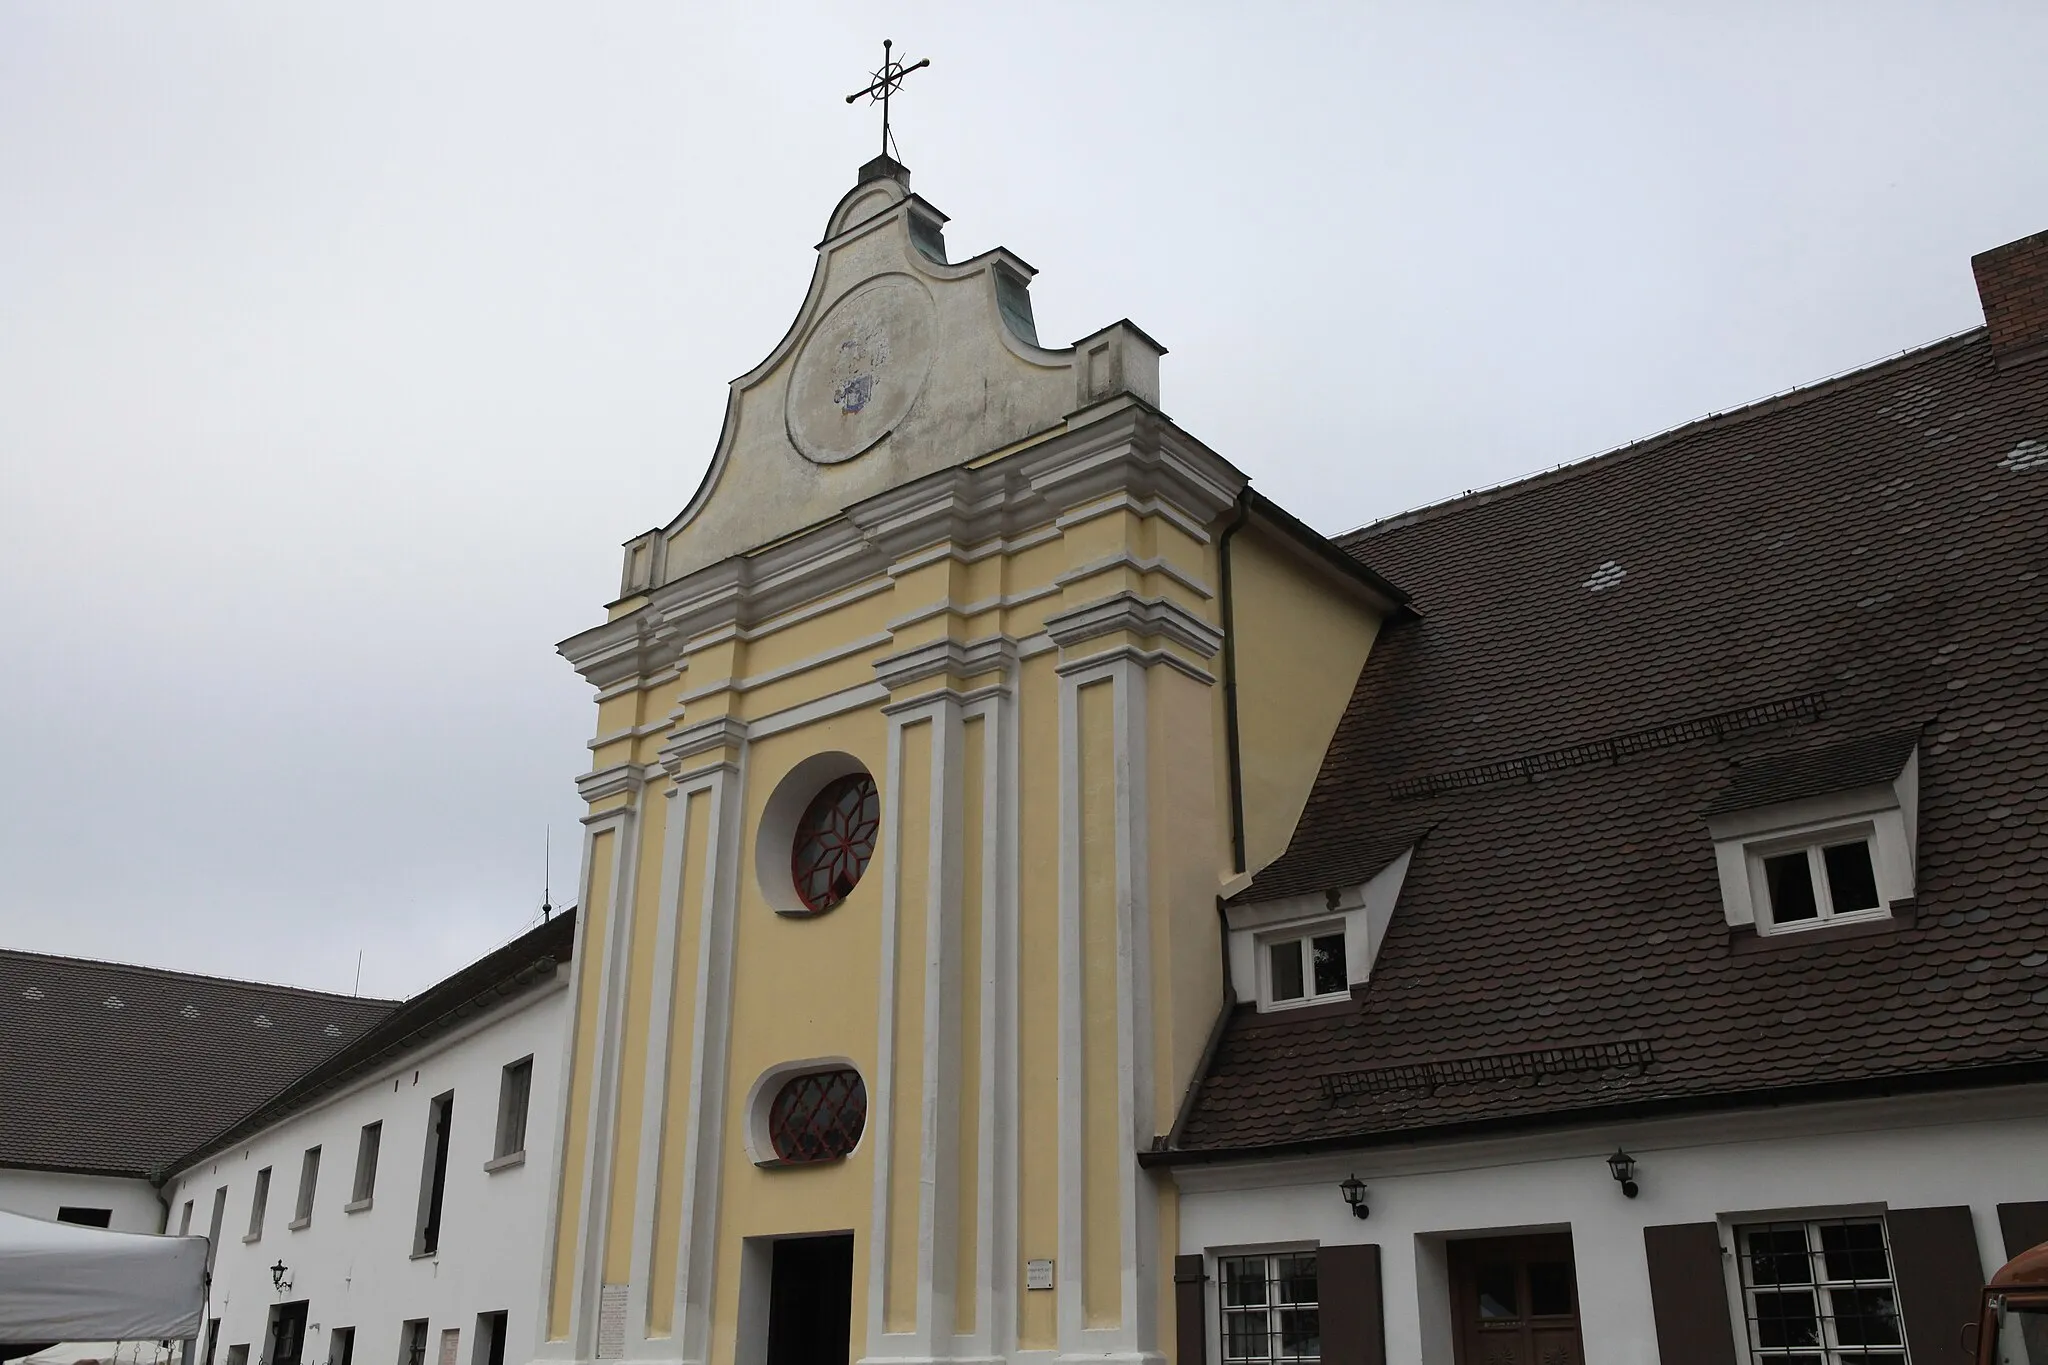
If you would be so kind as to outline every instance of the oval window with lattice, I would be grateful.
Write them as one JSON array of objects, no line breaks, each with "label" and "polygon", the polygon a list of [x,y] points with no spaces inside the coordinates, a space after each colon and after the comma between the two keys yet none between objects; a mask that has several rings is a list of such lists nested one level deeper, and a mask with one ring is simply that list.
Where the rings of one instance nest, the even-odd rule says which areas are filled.
[{"label": "oval window with lattice", "polygon": [[804,1073],[786,1082],[776,1094],[769,1113],[769,1138],[776,1157],[783,1162],[811,1162],[841,1159],[855,1148],[864,1130],[867,1100],[864,1083],[859,1073],[851,1068]]},{"label": "oval window with lattice", "polygon": [[837,778],[825,786],[811,802],[798,823],[793,842],[792,875],[799,898],[808,912],[816,914],[832,909],[846,899],[860,879],[872,857],[879,827],[879,795],[873,779],[863,772]]}]

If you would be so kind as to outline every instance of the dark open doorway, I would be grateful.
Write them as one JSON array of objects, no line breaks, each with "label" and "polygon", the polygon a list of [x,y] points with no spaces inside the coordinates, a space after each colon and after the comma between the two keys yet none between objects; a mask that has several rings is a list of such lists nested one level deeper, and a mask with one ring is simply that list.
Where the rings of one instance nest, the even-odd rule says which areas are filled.
[{"label": "dark open doorway", "polygon": [[276,1305],[271,1311],[268,1348],[265,1354],[266,1365],[302,1365],[301,1358],[308,1316],[308,1301],[297,1301]]},{"label": "dark open doorway", "polygon": [[851,1234],[781,1239],[773,1243],[766,1365],[841,1365],[850,1360],[850,1325],[854,1240]]}]

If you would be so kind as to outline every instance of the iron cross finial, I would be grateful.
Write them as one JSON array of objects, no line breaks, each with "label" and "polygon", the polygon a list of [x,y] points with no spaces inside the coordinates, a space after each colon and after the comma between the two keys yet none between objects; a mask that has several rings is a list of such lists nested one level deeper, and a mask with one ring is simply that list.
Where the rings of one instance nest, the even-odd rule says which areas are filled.
[{"label": "iron cross finial", "polygon": [[907,65],[892,59],[892,41],[884,39],[884,63],[872,75],[871,85],[846,97],[846,102],[851,105],[864,96],[872,102],[881,102],[883,111],[881,151],[884,157],[891,156],[891,143],[889,102],[892,94],[901,87],[908,73],[930,66],[928,57]]}]

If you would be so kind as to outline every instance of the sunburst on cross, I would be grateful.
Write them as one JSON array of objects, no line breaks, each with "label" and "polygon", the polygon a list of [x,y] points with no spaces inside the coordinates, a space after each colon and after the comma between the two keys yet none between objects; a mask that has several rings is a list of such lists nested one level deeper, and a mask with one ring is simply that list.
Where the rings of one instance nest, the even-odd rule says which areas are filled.
[{"label": "sunburst on cross", "polygon": [[892,137],[890,127],[890,97],[901,86],[908,73],[930,66],[929,57],[908,65],[892,59],[892,41],[884,39],[884,61],[881,67],[872,73],[871,83],[865,88],[846,97],[846,103],[853,104],[864,96],[882,105],[881,153],[885,158],[892,155]]}]

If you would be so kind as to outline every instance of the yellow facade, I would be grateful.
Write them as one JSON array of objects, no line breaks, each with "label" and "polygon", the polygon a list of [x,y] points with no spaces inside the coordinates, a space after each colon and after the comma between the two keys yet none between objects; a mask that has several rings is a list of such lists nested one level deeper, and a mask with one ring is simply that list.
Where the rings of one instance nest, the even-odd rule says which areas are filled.
[{"label": "yellow facade", "polygon": [[[574,1019],[541,1354],[563,1360],[765,1361],[776,1239],[828,1233],[853,1235],[849,1359],[996,1360],[1042,1351],[1142,1361],[1166,1359],[1175,1229],[1171,1190],[1138,1168],[1134,1154],[1171,1128],[1227,999],[1217,896],[1283,848],[1390,599],[1247,501],[1244,476],[1158,414],[1158,347],[1126,323],[1058,351],[1030,337],[1026,266],[1002,252],[948,264],[929,247],[933,211],[889,174],[863,181],[834,211],[811,292],[788,339],[735,388],[712,474],[681,517],[628,545],[621,600],[562,650],[598,690]],[[829,779],[870,774],[883,816],[873,859],[842,904],[803,916],[788,871],[793,816]],[[863,1136],[843,1159],[784,1165],[766,1140],[765,1113],[784,1080],[808,1068],[857,1070],[868,1096]],[[1050,1288],[1031,1288],[1033,1262],[1050,1262]]]}]

